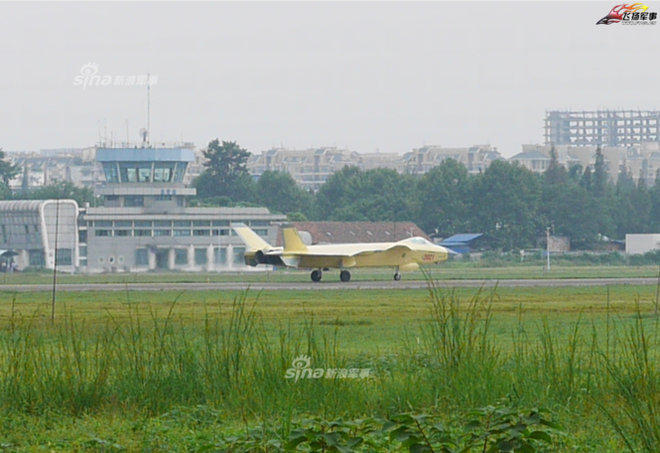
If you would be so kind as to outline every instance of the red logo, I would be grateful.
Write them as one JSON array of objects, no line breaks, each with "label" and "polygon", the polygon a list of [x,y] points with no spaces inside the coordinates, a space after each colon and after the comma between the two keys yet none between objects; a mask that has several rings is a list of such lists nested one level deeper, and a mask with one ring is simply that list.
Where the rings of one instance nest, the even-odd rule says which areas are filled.
[{"label": "red logo", "polygon": [[608,15],[599,20],[596,25],[601,24],[609,25],[625,21],[652,21],[656,19],[658,13],[645,13],[649,6],[646,6],[641,3],[636,3],[632,4],[623,4],[615,6]]}]

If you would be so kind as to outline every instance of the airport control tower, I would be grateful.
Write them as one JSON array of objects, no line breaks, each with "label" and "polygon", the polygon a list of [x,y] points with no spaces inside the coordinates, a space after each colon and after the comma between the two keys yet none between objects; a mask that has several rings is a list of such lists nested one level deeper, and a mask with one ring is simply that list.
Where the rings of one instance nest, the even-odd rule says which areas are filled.
[{"label": "airport control tower", "polygon": [[124,145],[116,147],[100,147],[96,149],[96,161],[102,169],[105,183],[94,190],[104,206],[84,208],[79,222],[80,264],[82,272],[109,272],[173,270],[184,271],[216,271],[245,269],[243,258],[246,246],[231,230],[231,222],[241,222],[249,225],[268,242],[275,243],[277,236],[277,227],[271,223],[284,221],[285,216],[270,213],[267,208],[189,207],[188,199],[196,194],[195,188],[185,186],[184,180],[189,163],[196,159],[193,144],[181,144],[177,146],[153,148],[146,144],[130,146]]},{"label": "airport control tower", "polygon": [[196,195],[196,189],[185,187],[183,181],[187,169],[188,163],[195,161],[195,155],[192,149],[180,147],[168,148],[97,148],[96,159],[102,166],[106,182],[105,186],[97,189],[96,194],[104,197],[105,207],[138,207],[145,208],[145,212],[154,212],[169,208],[184,208],[187,204],[187,197]]}]

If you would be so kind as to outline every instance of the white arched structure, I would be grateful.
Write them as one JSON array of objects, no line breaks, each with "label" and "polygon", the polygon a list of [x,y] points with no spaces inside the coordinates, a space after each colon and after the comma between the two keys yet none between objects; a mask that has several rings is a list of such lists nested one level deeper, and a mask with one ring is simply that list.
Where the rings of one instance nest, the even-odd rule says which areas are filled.
[{"label": "white arched structure", "polygon": [[0,201],[0,249],[6,249],[18,252],[14,259],[20,270],[29,266],[53,269],[55,265],[55,260],[57,255],[57,268],[67,272],[73,272],[78,264],[78,230],[77,226],[79,210],[76,200],[22,200]]}]

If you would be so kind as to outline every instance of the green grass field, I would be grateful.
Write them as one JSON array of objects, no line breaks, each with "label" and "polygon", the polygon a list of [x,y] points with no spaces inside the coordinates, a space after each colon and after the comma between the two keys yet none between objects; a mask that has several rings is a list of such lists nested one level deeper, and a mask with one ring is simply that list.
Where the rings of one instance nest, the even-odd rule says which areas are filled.
[{"label": "green grass field", "polygon": [[[658,278],[658,266],[618,266],[568,265],[564,263],[552,266],[550,273],[544,269],[544,263],[509,264],[493,266],[477,262],[448,262],[431,267],[430,271],[434,279],[447,280],[478,279],[476,280],[567,278],[618,278],[623,277]],[[266,272],[259,271],[236,273],[226,272],[203,273],[169,272],[123,273],[92,275],[73,275],[60,273],[57,277],[58,284],[91,283],[147,283],[170,282],[174,283],[217,282],[309,282],[309,272],[286,269]],[[53,274],[44,271],[12,274],[0,274],[0,289],[2,284],[52,284]],[[392,280],[393,271],[387,269],[358,269],[352,272],[352,281]],[[424,272],[403,273],[403,280],[425,280]],[[338,281],[338,274],[335,270],[324,274],[324,280]]]},{"label": "green grass field", "polygon": [[[660,401],[659,337],[655,287],[625,285],[579,288],[499,288],[495,290],[456,289],[402,290],[218,292],[116,292],[58,293],[54,320],[51,324],[51,293],[0,293],[0,451],[280,451],[251,432],[265,422],[274,430],[266,438],[285,437],[306,418],[355,420],[407,412],[429,413],[450,424],[471,410],[507,398],[514,407],[546,407],[554,411],[553,418],[563,426],[564,435],[555,435],[553,445],[537,451],[622,452],[628,442],[635,451],[653,451],[660,439],[660,421],[655,411]],[[371,379],[285,379],[285,373],[297,356],[308,355],[314,368],[372,369]],[[407,451],[401,444],[376,445],[356,447],[355,451]],[[252,440],[251,448],[226,443],[235,438]],[[293,273],[290,278],[307,277]]]}]

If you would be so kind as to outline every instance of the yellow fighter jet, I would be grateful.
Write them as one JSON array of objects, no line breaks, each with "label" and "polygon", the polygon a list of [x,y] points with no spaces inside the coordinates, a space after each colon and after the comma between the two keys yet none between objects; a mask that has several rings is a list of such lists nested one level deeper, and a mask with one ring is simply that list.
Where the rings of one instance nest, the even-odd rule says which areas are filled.
[{"label": "yellow fighter jet", "polygon": [[264,264],[297,268],[312,269],[310,276],[312,281],[318,282],[322,279],[323,271],[333,268],[340,269],[340,281],[345,282],[350,281],[351,275],[349,269],[363,267],[390,267],[395,269],[394,280],[400,280],[401,276],[400,271],[413,271],[419,269],[419,265],[432,264],[445,260],[456,252],[431,243],[422,237],[414,237],[396,242],[380,243],[354,243],[305,246],[293,225],[282,225],[283,247],[274,247],[270,245],[243,223],[234,223],[231,227],[241,238],[248,248],[245,254],[245,264],[252,266]]}]

